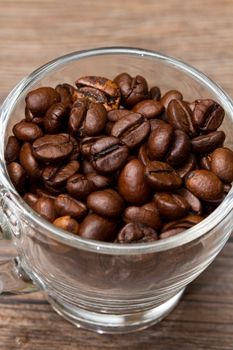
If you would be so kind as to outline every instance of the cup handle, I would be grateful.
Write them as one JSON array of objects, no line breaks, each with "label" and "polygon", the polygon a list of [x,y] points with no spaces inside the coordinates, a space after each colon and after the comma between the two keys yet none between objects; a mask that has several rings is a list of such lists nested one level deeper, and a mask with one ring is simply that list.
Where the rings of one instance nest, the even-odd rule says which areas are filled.
[{"label": "cup handle", "polygon": [[4,190],[0,189],[0,294],[4,295],[15,294],[21,294],[33,292],[37,291],[38,287],[34,284],[30,278],[25,272],[20,265],[18,257],[18,253],[12,239],[12,231],[8,222],[7,217],[4,212]]}]

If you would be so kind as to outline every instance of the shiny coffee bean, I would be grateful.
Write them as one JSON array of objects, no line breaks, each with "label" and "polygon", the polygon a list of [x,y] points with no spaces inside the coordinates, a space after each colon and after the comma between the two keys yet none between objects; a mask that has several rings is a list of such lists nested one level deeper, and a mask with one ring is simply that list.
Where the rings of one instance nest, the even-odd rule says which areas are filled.
[{"label": "shiny coffee bean", "polygon": [[87,198],[87,205],[89,209],[90,209],[97,214],[98,214],[105,217],[115,217],[120,215],[124,209],[124,202],[120,195],[115,191],[111,189],[107,189],[105,190],[99,191],[91,193]]},{"label": "shiny coffee bean", "polygon": [[13,132],[17,139],[21,141],[28,142],[32,142],[38,138],[43,136],[43,133],[40,127],[37,125],[33,123],[29,122],[27,122],[23,120],[13,126]]},{"label": "shiny coffee bean", "polygon": [[149,121],[144,118],[141,114],[137,113],[130,113],[115,123],[112,128],[111,133],[112,136],[117,137],[121,140],[121,142],[130,148],[133,148],[138,145],[146,138],[149,133],[150,129],[150,126]]},{"label": "shiny coffee bean", "polygon": [[57,162],[63,160],[69,156],[73,150],[73,145],[69,134],[57,134],[53,135],[46,135],[42,137],[37,138],[33,143],[32,148],[33,146],[33,155],[38,159],[43,162],[47,162],[52,163]]},{"label": "shiny coffee bean", "polygon": [[24,169],[19,163],[15,162],[12,162],[7,165],[7,170],[10,178],[13,184],[17,190],[18,191],[21,193],[24,189],[26,177],[26,173]]},{"label": "shiny coffee bean", "polygon": [[19,142],[15,136],[10,136],[8,139],[5,151],[5,159],[7,163],[10,163],[15,161],[18,159],[20,151],[20,147],[21,147]]},{"label": "shiny coffee bean", "polygon": [[147,82],[142,76],[138,75],[136,77],[132,77],[127,73],[121,73],[114,79],[115,83],[119,86],[121,93],[121,103],[124,107],[128,108],[127,107],[131,108],[139,102],[149,97],[149,94]]},{"label": "shiny coffee bean", "polygon": [[36,124],[41,127],[42,125],[43,127],[43,124],[44,120],[42,115],[40,116],[34,116],[32,112],[26,107],[25,108],[25,119],[27,122],[31,122],[35,124]]},{"label": "shiny coffee bean", "polygon": [[162,233],[159,238],[163,238],[162,234],[166,232],[168,230],[175,229],[179,228],[184,230],[190,228],[203,220],[203,217],[202,217],[198,215],[187,215],[187,216],[181,219],[170,222],[164,225],[163,230],[162,228]]},{"label": "shiny coffee bean", "polygon": [[192,145],[192,149],[194,153],[208,153],[213,151],[217,148],[222,146],[225,139],[225,133],[222,131],[215,131],[210,133],[193,138],[191,142]]},{"label": "shiny coffee bean", "polygon": [[163,219],[169,220],[173,220],[178,219],[185,216],[188,212],[189,208],[189,205],[185,198],[178,194],[169,193],[165,193],[163,192],[161,193],[156,193],[154,197],[154,201],[158,209],[158,211],[160,215]]},{"label": "shiny coffee bean", "polygon": [[160,122],[153,126],[153,130],[150,134],[149,139],[148,137],[147,147],[149,158],[152,160],[162,160],[165,156],[168,151],[170,145],[171,145],[173,137],[173,127],[169,124],[162,121],[160,121]]},{"label": "shiny coffee bean", "polygon": [[149,185],[157,191],[170,191],[176,189],[180,187],[182,183],[181,179],[174,169],[168,164],[163,162],[157,161],[153,161],[149,163],[148,162],[145,168],[145,177]]},{"label": "shiny coffee bean", "polygon": [[173,134],[173,140],[170,146],[170,148],[166,156],[166,162],[167,162],[172,166],[176,168],[178,167],[185,162],[188,158],[190,154],[191,145],[190,140],[186,133],[181,130],[175,130]]},{"label": "shiny coffee bean", "polygon": [[161,91],[159,87],[155,86],[150,89],[150,93],[149,94],[151,99],[157,101],[159,101],[161,97]]},{"label": "shiny coffee bean", "polygon": [[210,99],[200,99],[195,101],[195,104],[192,118],[197,128],[204,132],[209,132],[217,130],[221,124],[223,120],[225,112],[224,111],[222,107],[216,102]]},{"label": "shiny coffee bean", "polygon": [[170,90],[166,92],[162,97],[160,101],[162,105],[166,108],[167,108],[170,102],[170,101],[175,100],[181,100],[179,101],[183,100],[183,96],[182,95],[179,91],[175,90]]},{"label": "shiny coffee bean", "polygon": [[145,118],[150,119],[158,117],[162,112],[164,108],[162,104],[158,101],[149,99],[148,100],[144,100],[139,102],[133,107],[133,111],[136,113],[138,113],[142,114]]},{"label": "shiny coffee bean", "polygon": [[50,198],[46,197],[40,197],[33,207],[34,210],[44,218],[49,221],[52,222],[56,219],[57,215],[54,204],[54,200]]},{"label": "shiny coffee bean", "polygon": [[38,115],[42,115],[55,103],[60,102],[60,95],[53,88],[49,87],[42,87],[35,90],[29,92],[26,97],[25,100],[27,108],[31,111],[33,115],[38,116]]},{"label": "shiny coffee bean", "polygon": [[197,167],[197,162],[195,157],[191,152],[188,158],[187,158],[185,162],[181,164],[178,168],[176,166],[176,171],[178,174],[182,179],[192,170],[196,169]]},{"label": "shiny coffee bean", "polygon": [[42,178],[45,184],[47,184],[49,187],[60,188],[66,185],[67,180],[72,176],[78,171],[80,167],[80,163],[79,162],[74,160],[75,161],[71,161],[64,165],[57,166],[49,165],[45,167],[42,174]]},{"label": "shiny coffee bean", "polygon": [[201,169],[210,170],[211,172],[211,155],[209,154],[207,155],[201,156],[199,159],[199,166]]},{"label": "shiny coffee bean", "polygon": [[219,199],[223,194],[223,187],[222,183],[218,177],[213,173],[211,171],[205,170],[192,170],[187,176],[185,180],[185,182],[187,189],[200,199],[205,200],[212,200]]},{"label": "shiny coffee bean", "polygon": [[134,206],[127,207],[124,213],[124,220],[127,224],[128,223],[132,222],[141,224],[146,225],[155,229],[160,229],[161,225],[161,222],[158,210],[156,206],[154,204],[153,208],[151,204],[151,207],[145,206],[140,207]]},{"label": "shiny coffee bean", "polygon": [[150,194],[150,189],[148,184],[145,180],[144,171],[145,173],[145,168],[143,164],[137,159],[133,159],[127,163],[120,173],[118,179],[118,188],[119,192],[126,201],[133,204],[141,204],[146,203],[148,199]]},{"label": "shiny coffee bean", "polygon": [[73,218],[72,218],[68,215],[57,218],[53,222],[53,223],[55,226],[64,230],[72,233],[77,235],[79,231],[79,225],[77,221]]},{"label": "shiny coffee bean", "polygon": [[73,105],[70,114],[68,124],[69,131],[74,135],[81,135],[80,129],[84,120],[86,114],[87,108],[88,103],[86,99],[78,99]]},{"label": "shiny coffee bean", "polygon": [[107,119],[112,122],[116,122],[123,118],[124,118],[128,115],[132,113],[130,110],[124,109],[112,109],[114,110],[110,110],[107,114]]},{"label": "shiny coffee bean", "polygon": [[22,147],[21,148],[19,157],[21,165],[22,165],[26,172],[32,179],[36,180],[40,178],[41,176],[42,169],[36,158],[34,157],[32,147],[30,143],[24,143]]},{"label": "shiny coffee bean", "polygon": [[64,120],[68,117],[69,113],[69,109],[70,110],[68,106],[61,103],[57,103],[53,105],[52,105],[47,111],[43,120],[44,130],[45,128],[46,133],[51,134],[57,133],[61,132],[66,124],[66,120]]},{"label": "shiny coffee bean", "polygon": [[138,153],[138,158],[142,163],[145,166],[149,161],[150,163],[150,160],[148,154],[147,145],[145,144],[141,146]]},{"label": "shiny coffee bean", "polygon": [[91,157],[91,146],[98,140],[104,137],[105,136],[97,136],[93,137],[83,137],[80,142],[80,149],[81,153],[84,157],[89,158]]},{"label": "shiny coffee bean", "polygon": [[74,90],[74,87],[68,84],[58,84],[55,89],[56,91],[60,96],[61,103],[65,106],[69,108],[71,108],[73,103],[72,98],[72,94]]},{"label": "shiny coffee bean", "polygon": [[55,198],[54,203],[56,211],[57,212],[59,216],[65,216],[67,215],[77,219],[83,218],[87,213],[87,208],[85,204],[71,197],[70,195],[66,194],[60,194]]},{"label": "shiny coffee bean", "polygon": [[226,148],[217,148],[211,155],[211,161],[210,163],[211,171],[218,176],[221,180],[225,182],[230,183],[233,181],[233,153],[230,149]]},{"label": "shiny coffee bean", "polygon": [[30,193],[28,192],[24,194],[22,198],[23,198],[26,203],[33,209],[39,198],[36,194]]},{"label": "shiny coffee bean", "polygon": [[82,222],[80,225],[79,234],[82,238],[85,238],[94,240],[111,242],[115,239],[116,233],[116,223],[111,219],[104,218],[96,214],[89,214]]},{"label": "shiny coffee bean", "polygon": [[169,123],[175,128],[183,131],[188,135],[191,137],[195,137],[197,134],[192,118],[192,112],[187,103],[183,101],[177,100],[171,100],[167,108],[167,114]]},{"label": "shiny coffee bean", "polygon": [[192,212],[197,215],[201,215],[203,210],[201,201],[192,193],[188,190],[184,188],[182,188],[178,190],[179,195],[183,197],[185,199],[189,206],[191,211]]},{"label": "shiny coffee bean", "polygon": [[115,137],[103,137],[92,144],[90,152],[91,154],[91,161],[93,165],[96,170],[102,173],[110,173],[115,171],[121,168],[125,163],[127,159],[129,151],[127,146],[120,144],[120,140]]},{"label": "shiny coffee bean", "polygon": [[158,240],[158,236],[155,230],[152,228],[142,224],[136,223],[128,223],[122,228],[118,234],[115,242],[120,243],[141,243],[152,242]]}]

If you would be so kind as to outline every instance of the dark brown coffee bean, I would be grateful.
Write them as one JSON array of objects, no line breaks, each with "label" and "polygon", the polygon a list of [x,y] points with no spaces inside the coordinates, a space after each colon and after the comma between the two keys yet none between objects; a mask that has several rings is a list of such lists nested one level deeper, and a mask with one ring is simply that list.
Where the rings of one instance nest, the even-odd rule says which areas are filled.
[{"label": "dark brown coffee bean", "polygon": [[86,174],[95,173],[96,171],[92,164],[89,160],[85,159],[83,159],[83,161],[81,163],[81,168],[80,172],[86,175]]},{"label": "dark brown coffee bean", "polygon": [[81,152],[84,157],[90,158],[91,154],[91,146],[98,140],[104,137],[105,136],[97,136],[93,137],[83,137],[80,142],[80,148]]},{"label": "dark brown coffee bean", "polygon": [[181,100],[179,101],[183,100],[183,96],[182,95],[179,91],[175,90],[170,90],[166,92],[162,97],[160,101],[162,105],[166,108],[167,108],[169,103],[171,102],[169,101],[176,100]]},{"label": "dark brown coffee bean", "polygon": [[83,123],[83,127],[84,133],[88,136],[93,136],[98,135],[104,130],[107,117],[106,110],[103,105],[95,103],[91,103],[87,111],[85,119]]},{"label": "dark brown coffee bean", "polygon": [[72,233],[77,235],[79,231],[79,226],[78,222],[74,219],[67,215],[68,216],[64,216],[60,217],[53,221],[53,223],[55,226],[60,228],[64,230]]},{"label": "dark brown coffee bean", "polygon": [[22,147],[21,147],[19,159],[21,164],[29,176],[33,179],[38,179],[41,177],[41,173],[42,169],[41,169],[40,165],[37,160],[34,156],[32,152],[32,147],[30,143],[24,143]]},{"label": "dark brown coffee bean", "polygon": [[73,161],[73,160],[77,160],[79,157],[80,152],[80,148],[79,144],[76,139],[72,136],[70,136],[70,140],[73,146],[73,149],[71,153],[68,158],[68,160]]},{"label": "dark brown coffee bean", "polygon": [[40,126],[43,126],[43,121],[44,123],[43,116],[34,116],[30,110],[26,107],[25,108],[25,119],[27,122],[31,122]]},{"label": "dark brown coffee bean", "polygon": [[56,91],[60,96],[61,103],[65,106],[69,108],[71,108],[73,103],[72,99],[72,95],[74,91],[74,87],[68,84],[58,84],[55,89]]},{"label": "dark brown coffee bean", "polygon": [[10,136],[8,139],[5,151],[5,159],[7,163],[10,163],[15,161],[18,159],[20,150],[20,144],[16,137],[14,136]]},{"label": "dark brown coffee bean", "polygon": [[49,221],[52,222],[56,219],[57,215],[54,204],[54,200],[50,198],[46,197],[40,197],[33,207],[34,210],[44,218]]},{"label": "dark brown coffee bean", "polygon": [[154,124],[153,129],[148,139],[147,146],[148,154],[150,159],[153,160],[157,159],[158,160],[162,160],[167,153],[170,145],[171,145],[173,136],[173,130],[172,126],[167,123],[160,121],[160,123],[156,124],[158,125]]},{"label": "dark brown coffee bean", "polygon": [[87,213],[87,208],[85,204],[71,197],[70,195],[66,194],[60,194],[55,200],[54,202],[55,208],[59,216],[64,216],[68,215],[74,218],[79,219],[84,217]]},{"label": "dark brown coffee bean", "polygon": [[108,173],[113,172],[121,168],[125,163],[127,159],[129,151],[127,146],[120,144],[120,140],[115,137],[103,137],[92,144],[90,152],[91,154],[91,161],[93,165],[96,170],[102,173]]},{"label": "dark brown coffee bean", "polygon": [[161,217],[167,220],[173,220],[178,219],[185,216],[188,212],[189,208],[189,205],[185,198],[178,194],[168,193],[157,193],[154,197],[154,201],[158,209],[158,211]]},{"label": "dark brown coffee bean", "polygon": [[151,99],[158,101],[160,100],[161,96],[161,92],[159,87],[155,86],[151,88],[150,91],[150,95]]},{"label": "dark brown coffee bean", "polygon": [[26,203],[33,209],[39,198],[36,194],[30,193],[28,192],[24,194],[22,198],[23,198]]},{"label": "dark brown coffee bean", "polygon": [[107,119],[112,122],[116,122],[123,118],[132,113],[132,112],[126,109],[112,109],[114,110],[110,110],[107,114]]},{"label": "dark brown coffee bean", "polygon": [[138,153],[138,158],[142,163],[145,166],[149,161],[150,163],[150,160],[148,156],[148,153],[146,144],[145,144],[141,146]]},{"label": "dark brown coffee bean", "polygon": [[129,148],[133,148],[138,145],[146,138],[149,133],[150,129],[150,126],[149,121],[144,118],[141,114],[137,113],[131,113],[126,116],[115,123],[111,131],[111,135],[119,138],[123,144],[127,145]]},{"label": "dark brown coffee bean", "polygon": [[144,176],[145,168],[141,162],[136,159],[132,159],[134,160],[129,161],[122,170],[118,178],[118,188],[119,192],[126,201],[133,204],[141,204],[145,203],[148,199],[150,193],[150,189],[146,181]]},{"label": "dark brown coffee bean", "polygon": [[201,199],[206,200],[212,200],[219,199],[223,194],[223,187],[222,183],[218,177],[213,173],[211,171],[205,170],[192,170],[187,176],[185,180],[186,188],[190,191],[196,196]]},{"label": "dark brown coffee bean", "polygon": [[37,125],[33,123],[22,120],[18,123],[14,125],[13,130],[13,132],[17,139],[21,141],[28,142],[32,142],[37,139],[37,138],[42,137],[43,133],[40,127]]},{"label": "dark brown coffee bean", "polygon": [[161,222],[158,210],[156,206],[154,205],[153,207],[143,206],[141,207],[133,206],[126,208],[125,212],[124,213],[124,220],[127,224],[128,223],[132,222],[142,224],[151,227],[155,229],[160,229],[161,225]]},{"label": "dark brown coffee bean", "polygon": [[210,162],[211,171],[217,175],[222,181],[230,183],[233,181],[233,153],[230,149],[226,148],[218,148],[212,153],[211,158],[211,164]]},{"label": "dark brown coffee bean", "polygon": [[195,157],[191,152],[190,154],[186,161],[181,165],[177,168],[176,167],[176,171],[178,174],[182,179],[192,170],[196,169],[197,167],[197,162]]},{"label": "dark brown coffee bean", "polygon": [[118,234],[118,235],[115,242],[118,243],[141,243],[152,242],[158,240],[158,236],[155,230],[152,228],[142,224],[136,223],[127,223],[121,230]]},{"label": "dark brown coffee bean", "polygon": [[50,198],[54,200],[55,200],[56,196],[55,196],[50,192],[46,189],[38,187],[37,187],[34,189],[36,194],[39,197],[43,197],[41,196],[45,197]]},{"label": "dark brown coffee bean", "polygon": [[[181,219],[174,221],[168,223],[163,226],[162,233],[164,233],[168,230],[179,228],[184,230],[189,228],[197,224],[203,220],[203,217],[202,217],[198,215],[189,215]],[[162,234],[161,236],[160,234],[160,238],[163,238]]]},{"label": "dark brown coffee bean", "polygon": [[134,105],[143,100],[148,98],[149,96],[147,81],[142,76],[138,75],[137,76],[133,78],[127,73],[120,73],[114,80],[116,84],[120,87],[121,94],[122,96],[121,100],[121,104],[126,107],[132,108]]},{"label": "dark brown coffee bean", "polygon": [[199,160],[199,165],[201,169],[210,170],[211,172],[211,155],[210,154],[202,156]]},{"label": "dark brown coffee bean", "polygon": [[33,149],[33,154],[35,157],[43,162],[47,162],[52,163],[57,162],[63,160],[69,156],[73,150],[73,145],[70,138],[70,135],[66,134],[58,134],[54,135],[46,135],[37,139],[32,145]]},{"label": "dark brown coffee bean", "polygon": [[75,161],[71,161],[64,165],[57,166],[49,165],[43,169],[42,178],[44,182],[44,183],[51,187],[57,188],[61,188],[66,185],[67,180],[78,171],[80,167],[80,163],[79,162],[74,160]]},{"label": "dark brown coffee bean", "polygon": [[49,87],[41,87],[37,89],[29,92],[26,97],[25,99],[27,108],[31,111],[33,115],[38,116],[38,115],[42,115],[55,103],[60,102],[60,95],[53,88]]},{"label": "dark brown coffee bean", "polygon": [[80,226],[79,234],[81,237],[94,240],[111,242],[113,241],[116,235],[116,223],[113,221],[95,214],[90,214],[83,220]]},{"label": "dark brown coffee bean", "polygon": [[69,114],[69,110],[70,110],[68,106],[61,103],[56,103],[49,108],[46,113],[43,122],[45,131],[49,134],[53,134],[61,132],[64,127],[64,123],[66,126],[65,118],[67,118]]},{"label": "dark brown coffee bean", "polygon": [[84,120],[86,113],[88,104],[86,99],[78,99],[73,105],[71,110],[69,119],[68,124],[69,131],[74,135],[81,135],[80,129]]},{"label": "dark brown coffee bean", "polygon": [[201,131],[208,132],[214,131],[218,129],[222,122],[224,117],[225,112],[224,111],[222,107],[216,102],[210,99],[200,99],[195,101],[195,106],[193,112],[193,120],[197,128],[199,128]]},{"label": "dark brown coffee bean", "polygon": [[136,113],[138,113],[142,114],[145,118],[150,119],[158,117],[162,112],[164,108],[162,104],[158,101],[149,99],[150,100],[144,100],[139,102],[133,107],[133,111]]},{"label": "dark brown coffee bean", "polygon": [[185,199],[189,206],[191,211],[195,214],[197,215],[201,215],[203,210],[202,208],[202,204],[200,200],[192,193],[188,190],[184,188],[182,188],[178,190],[178,193]]},{"label": "dark brown coffee bean", "polygon": [[168,164],[163,162],[155,161],[153,161],[149,163],[148,162],[145,168],[145,177],[149,185],[153,188],[158,191],[170,191],[176,189],[180,187],[182,183],[181,179],[174,169]]},{"label": "dark brown coffee bean", "polygon": [[167,114],[169,123],[174,126],[174,128],[178,129],[183,131],[191,137],[195,137],[197,133],[192,120],[192,112],[187,103],[183,101],[177,100],[171,100],[167,108]]},{"label": "dark brown coffee bean", "polygon": [[89,173],[91,174],[87,174],[87,179],[93,183],[95,187],[95,190],[99,190],[107,188],[111,185],[112,181],[112,177],[110,176],[105,176],[95,173]]},{"label": "dark brown coffee bean", "polygon": [[[116,109],[119,107],[120,97],[120,90],[118,86],[115,82],[110,80],[103,77],[91,76],[85,76],[87,77],[82,77],[77,80],[76,81],[76,85],[77,87],[79,92],[83,93],[88,97],[89,93],[85,94],[85,91],[90,91],[90,89],[94,89],[102,93],[106,100],[104,103],[104,106],[106,109],[108,111],[112,109]],[[96,101],[102,103],[102,101],[98,101],[98,97]]]},{"label": "dark brown coffee bean", "polygon": [[162,233],[160,234],[159,239],[163,239],[171,237],[176,235],[184,231],[186,229],[182,228],[177,227],[179,228],[174,228],[168,229]]},{"label": "dark brown coffee bean", "polygon": [[186,133],[181,130],[175,130],[173,134],[173,140],[170,146],[170,148],[168,152],[166,157],[166,161],[172,166],[176,168],[187,160],[190,154],[191,145],[190,140]]},{"label": "dark brown coffee bean", "polygon": [[87,198],[87,204],[88,208],[94,211],[95,213],[105,217],[115,217],[120,215],[124,209],[124,202],[120,195],[115,191],[111,189],[106,189],[106,190],[94,192],[90,194]]},{"label": "dark brown coffee bean", "polygon": [[217,148],[222,146],[225,139],[225,133],[222,131],[215,131],[208,134],[202,135],[192,139],[191,143],[193,152],[198,153],[208,153],[213,151]]},{"label": "dark brown coffee bean", "polygon": [[22,192],[24,188],[26,177],[26,173],[22,166],[18,163],[16,162],[11,162],[11,163],[7,165],[7,170],[10,178],[17,191]]}]

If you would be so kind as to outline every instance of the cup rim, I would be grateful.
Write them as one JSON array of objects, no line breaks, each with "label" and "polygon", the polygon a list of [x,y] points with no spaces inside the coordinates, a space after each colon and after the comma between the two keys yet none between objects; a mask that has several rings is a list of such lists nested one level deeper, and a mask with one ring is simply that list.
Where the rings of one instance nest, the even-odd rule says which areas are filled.
[{"label": "cup rim", "polygon": [[[0,158],[2,166],[0,177],[0,182],[7,191],[10,198],[16,206],[27,219],[29,225],[33,225],[49,237],[61,242],[72,247],[103,254],[120,255],[131,255],[158,252],[163,251],[181,246],[197,239],[211,230],[216,226],[229,214],[233,207],[233,187],[221,204],[206,218],[196,225],[191,228],[171,237],[153,242],[143,243],[118,244],[85,239],[56,227],[51,223],[44,219],[31,209],[17,192],[11,182],[6,169],[6,165],[4,159],[4,146],[2,141],[0,148]],[[233,120],[233,101],[222,88],[203,73],[190,65],[180,60],[164,54],[155,51],[132,47],[114,46],[112,47],[104,47],[72,52],[54,59],[38,68],[25,78],[12,90],[3,103],[0,110],[0,117],[2,122],[1,129],[1,134],[3,135],[8,118],[16,103],[19,96],[23,92],[49,72],[70,62],[95,56],[110,55],[129,55],[137,57],[145,57],[155,59],[159,61],[166,61],[166,64],[174,67],[201,82],[217,95]]]}]

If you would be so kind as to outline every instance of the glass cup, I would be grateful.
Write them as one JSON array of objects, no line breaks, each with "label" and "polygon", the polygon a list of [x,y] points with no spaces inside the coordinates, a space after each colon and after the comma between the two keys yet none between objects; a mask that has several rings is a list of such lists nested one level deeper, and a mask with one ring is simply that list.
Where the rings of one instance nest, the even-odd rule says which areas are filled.
[{"label": "glass cup", "polygon": [[114,47],[116,48],[104,48],[72,53],[54,60],[35,71],[17,85],[4,102],[1,109],[1,133],[3,141],[0,146],[1,168],[0,172],[1,200],[0,211],[1,224],[0,243],[0,288],[1,292],[24,293],[38,289],[42,290],[52,307],[63,317],[79,327],[84,327],[98,332],[119,333],[140,330],[161,320],[176,306],[186,286],[196,278],[213,260],[223,247],[232,231],[233,213],[233,194],[232,189],[220,206],[215,211],[199,224],[177,235],[154,243],[132,244],[117,244],[86,240],[58,228],[43,219],[26,204],[15,190],[8,176],[4,159],[4,147],[14,124],[24,116],[24,99],[28,91],[43,86],[55,86],[63,81],[73,84],[77,77],[87,75],[97,75],[111,78],[124,71],[134,76],[138,74],[145,76],[150,84],[160,86],[163,92],[172,89],[178,89],[184,94],[184,98],[191,101],[198,98],[212,98],[220,103],[227,113],[222,128],[227,134],[226,145],[232,149],[233,115],[233,102],[222,89],[203,74],[185,63],[155,52],[139,49]]}]

